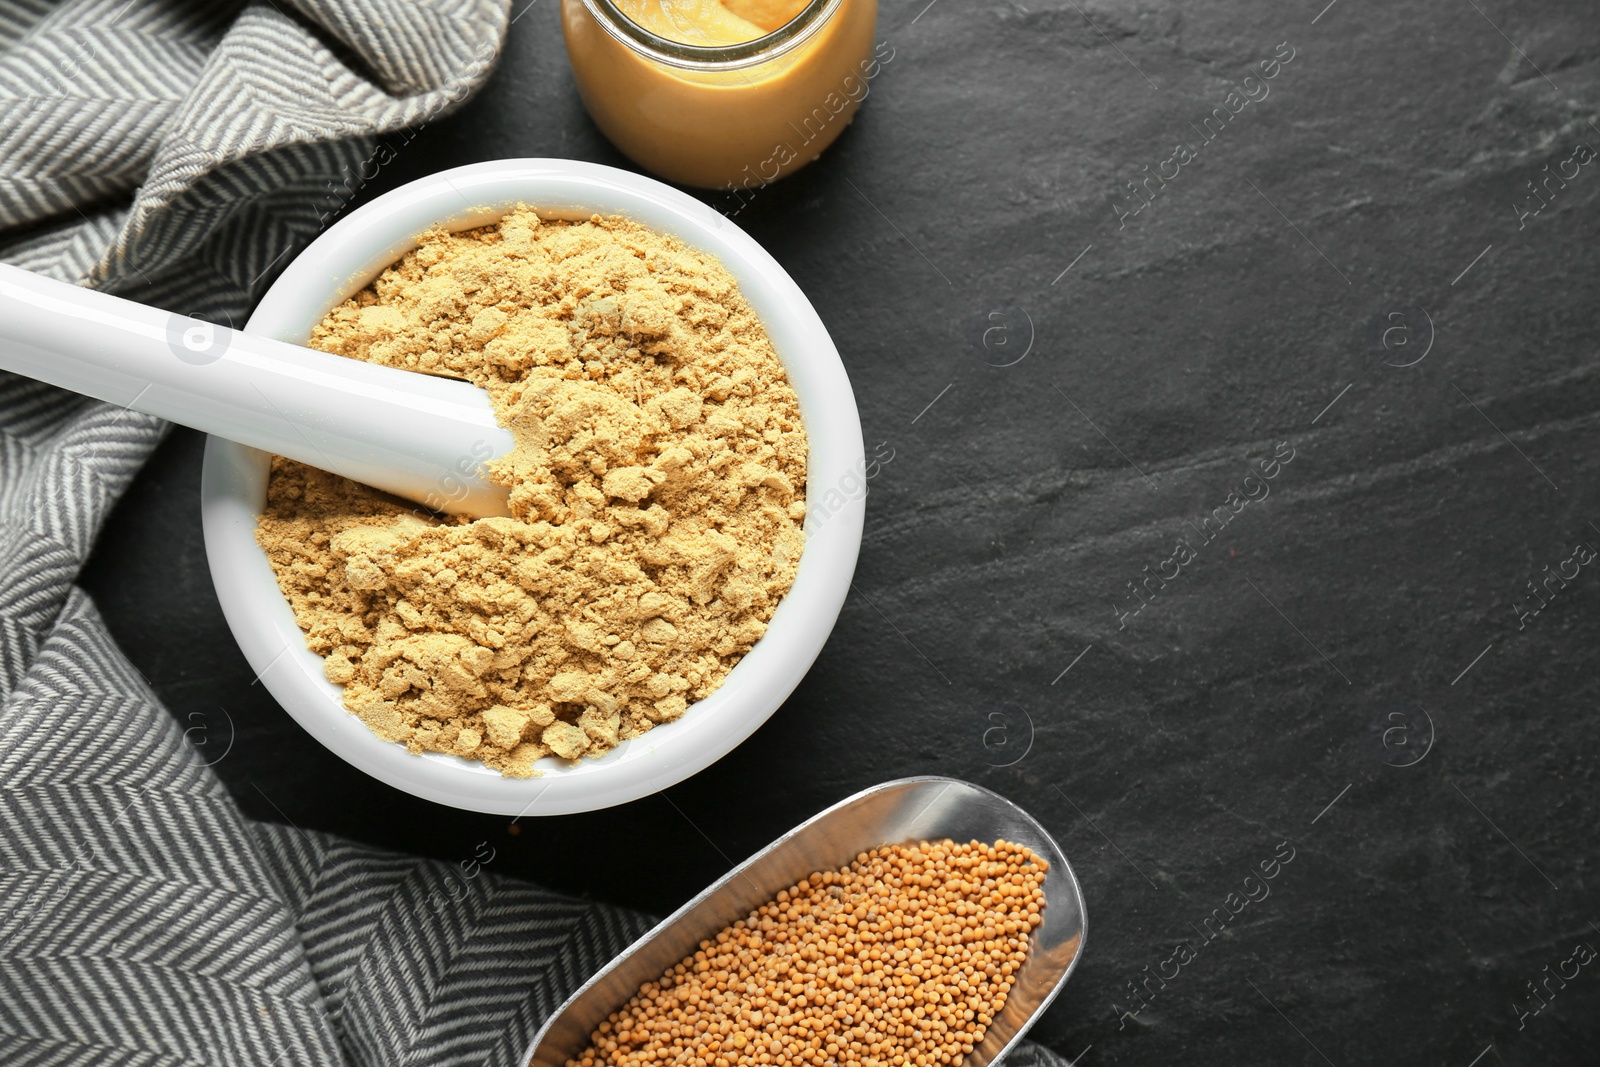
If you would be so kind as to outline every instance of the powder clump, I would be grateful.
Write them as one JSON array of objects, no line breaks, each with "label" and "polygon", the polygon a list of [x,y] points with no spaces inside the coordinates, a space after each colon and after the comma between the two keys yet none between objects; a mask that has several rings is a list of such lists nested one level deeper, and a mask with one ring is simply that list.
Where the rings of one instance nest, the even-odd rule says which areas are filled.
[{"label": "powder clump", "polygon": [[460,233],[429,231],[416,249],[327,317],[312,334],[311,347],[390,366],[465,379],[485,388],[517,445],[488,466],[491,478],[509,488],[512,517],[476,519],[435,515],[333,474],[275,457],[258,535],[307,640],[352,711],[380,736],[408,747],[477,759],[509,776],[529,776],[538,757],[592,757],[679,715],[715,690],[759,638],[793,580],[804,538],[806,443],[797,400],[762,325],[716,259],[620,217],[552,222],[523,207],[494,226]]}]

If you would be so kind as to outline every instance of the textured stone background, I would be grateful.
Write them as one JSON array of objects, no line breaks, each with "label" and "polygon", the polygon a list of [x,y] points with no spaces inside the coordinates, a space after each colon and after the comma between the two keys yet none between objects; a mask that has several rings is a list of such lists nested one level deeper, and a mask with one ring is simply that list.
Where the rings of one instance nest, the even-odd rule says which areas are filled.
[{"label": "textured stone background", "polygon": [[[1520,630],[1513,605],[1584,538],[1600,548],[1600,317],[1595,291],[1600,163],[1589,163],[1534,216],[1527,182],[1600,141],[1600,15],[1591,2],[1299,0],[1294,3],[916,0],[884,9],[878,36],[895,49],[855,126],[817,164],[761,194],[737,218],[789,268],[832,330],[855,385],[868,443],[894,450],[872,487],[857,585],[830,644],[790,702],[741,749],[688,783],[621,809],[519,825],[418,802],[366,779],[315,745],[252,682],[213,599],[197,521],[200,440],[175,432],[120,508],[85,579],[128,651],[253,814],[463,861],[489,841],[496,871],[663,913],[786,828],[853,791],[890,777],[934,771],[987,783],[1032,810],[1062,841],[1083,883],[1092,924],[1085,962],[1034,1035],[1085,1063],[1593,1063],[1600,964],[1587,966],[1536,1015],[1526,985],[1600,937],[1595,894],[1598,568],[1592,565]],[[405,145],[364,196],[438,168],[493,157],[554,154],[625,165],[587,121],[571,85],[553,0],[537,0],[515,22],[508,56],[484,95]],[[1112,198],[1164,158],[1281,41],[1296,57],[1152,202],[1120,227]],[[1282,441],[1295,449],[1264,502],[1248,505],[1196,559],[1137,616],[1127,589]],[[1214,942],[1194,928],[1286,840],[1295,858]],[[1129,988],[1187,938],[1198,955],[1133,1017]],[[1386,341],[1368,325],[1397,306]]]}]

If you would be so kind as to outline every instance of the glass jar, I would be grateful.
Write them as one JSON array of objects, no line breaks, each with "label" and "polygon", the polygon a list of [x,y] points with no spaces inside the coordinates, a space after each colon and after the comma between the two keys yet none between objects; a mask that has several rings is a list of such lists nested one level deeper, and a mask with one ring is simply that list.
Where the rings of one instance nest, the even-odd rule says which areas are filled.
[{"label": "glass jar", "polygon": [[595,123],[619,149],[645,169],[674,182],[738,193],[762,186],[810,162],[847,127],[884,58],[873,54],[877,0],[812,0],[795,18],[769,34],[748,42],[721,46],[688,45],[663,38],[634,23],[610,0],[562,0],[563,35],[581,96]]}]

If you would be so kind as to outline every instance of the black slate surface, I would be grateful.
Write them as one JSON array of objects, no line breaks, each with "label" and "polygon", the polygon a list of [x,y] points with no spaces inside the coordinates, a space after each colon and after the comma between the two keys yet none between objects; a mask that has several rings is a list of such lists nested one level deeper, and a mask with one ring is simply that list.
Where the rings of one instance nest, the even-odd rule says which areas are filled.
[{"label": "black slate surface", "polygon": [[[601,813],[511,825],[401,796],[348,768],[303,735],[253,679],[224,625],[205,568],[197,512],[200,440],[176,430],[114,514],[83,580],[126,649],[252,814],[458,861],[491,844],[494,870],[662,914],[790,825],[861,787],[924,771],[963,776],[998,789],[1035,813],[1066,847],[1086,892],[1091,930],[1084,964],[1034,1035],[1083,1063],[1594,1063],[1600,971],[1577,945],[1600,946],[1595,890],[1598,566],[1580,560],[1600,543],[1600,317],[1596,300],[1599,170],[1576,146],[1600,149],[1600,12],[1580,0],[1146,4],[916,2],[884,8],[878,36],[893,50],[856,124],[818,163],[755,197],[736,217],[792,272],[831,329],[852,377],[869,445],[890,458],[873,481],[856,588],[822,657],[785,707],[735,754],[667,794]],[[522,9],[501,67],[482,96],[404,144],[358,200],[443,166],[505,156],[561,155],[626,166],[586,119],[570,82],[553,0]],[[1294,55],[1209,139],[1202,123],[1264,58]],[[1139,213],[1126,183],[1162,171]],[[1255,463],[1293,450],[1268,479],[1246,480]],[[1230,520],[1214,538],[1196,529],[1219,506]],[[1246,876],[1291,852],[1265,885]]]}]

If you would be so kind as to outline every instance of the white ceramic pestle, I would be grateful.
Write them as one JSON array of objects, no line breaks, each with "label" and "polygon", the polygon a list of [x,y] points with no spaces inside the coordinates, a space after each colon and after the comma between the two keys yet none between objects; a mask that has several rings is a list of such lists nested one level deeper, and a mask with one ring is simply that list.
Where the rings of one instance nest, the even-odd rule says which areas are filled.
[{"label": "white ceramic pestle", "polygon": [[511,433],[496,422],[486,393],[469,383],[371,364],[216,325],[0,264],[0,368],[318,467],[439,510],[476,516],[507,515],[507,489],[484,479],[482,464],[511,450]]}]

